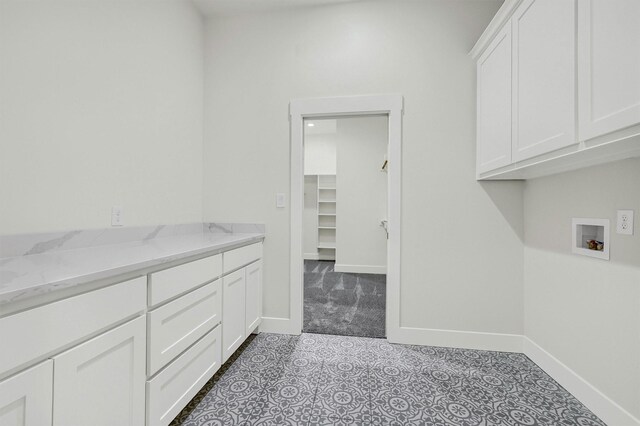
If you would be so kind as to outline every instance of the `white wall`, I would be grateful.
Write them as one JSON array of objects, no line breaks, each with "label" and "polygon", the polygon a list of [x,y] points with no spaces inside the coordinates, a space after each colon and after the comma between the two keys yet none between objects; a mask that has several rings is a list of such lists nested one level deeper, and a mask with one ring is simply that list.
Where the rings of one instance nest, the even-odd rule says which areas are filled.
[{"label": "white wall", "polygon": [[370,117],[350,117],[337,119],[338,139],[337,145],[336,208],[336,271],[349,272],[386,273],[387,255],[387,240],[385,231],[380,226],[380,221],[387,218],[387,173],[380,171],[387,149],[389,137],[387,116],[372,116]]},{"label": "white wall", "polygon": [[318,179],[316,175],[309,175],[304,177],[304,201],[303,224],[303,251],[305,259],[316,259],[318,255],[317,242],[318,244],[318,216],[317,197]]},{"label": "white wall", "polygon": [[1,0],[0,5],[0,202],[0,234],[8,234],[110,226],[111,206],[124,206],[125,225],[144,225],[202,221],[202,169],[203,27],[202,18],[187,0],[128,1],[36,0]]},{"label": "white wall", "polygon": [[[637,418],[640,418],[640,284],[640,228],[636,222],[634,236],[619,235],[615,233],[616,209],[634,209],[637,219],[640,214],[640,158],[623,161],[554,176],[527,181],[524,194],[525,212],[525,335],[532,340]],[[610,262],[571,254],[571,217],[609,218],[611,223]]]},{"label": "white wall", "polygon": [[[318,119],[305,123],[304,131],[304,173],[307,175],[336,175],[336,150],[337,128],[337,120],[333,119]],[[308,124],[313,124],[313,127],[309,127]]]},{"label": "white wall", "polygon": [[523,263],[521,183],[511,182],[479,185],[475,180],[475,65],[467,54],[496,11],[499,2],[432,0],[359,2],[276,13],[207,20],[205,48],[205,166],[205,188],[204,211],[206,220],[266,223],[264,313],[266,317],[289,318],[289,209],[275,208],[275,193],[289,191],[289,139],[288,102],[294,98],[390,93],[399,93],[405,96],[403,123],[403,165],[401,323],[408,327],[522,334],[522,279]]},{"label": "white wall", "polygon": [[305,135],[304,146],[305,153],[304,156],[304,170],[306,175],[336,175],[336,144],[335,135]]}]

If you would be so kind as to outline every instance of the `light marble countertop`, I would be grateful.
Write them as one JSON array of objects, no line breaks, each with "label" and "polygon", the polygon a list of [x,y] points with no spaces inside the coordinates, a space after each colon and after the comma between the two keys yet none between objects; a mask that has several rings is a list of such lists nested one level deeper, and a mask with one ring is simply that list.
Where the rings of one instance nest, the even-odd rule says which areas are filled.
[{"label": "light marble countertop", "polygon": [[125,274],[209,253],[213,254],[226,249],[264,240],[265,232],[229,233],[198,232],[181,235],[173,235],[140,240],[62,250],[50,250],[42,253],[0,258],[0,307],[11,303],[65,289],[119,276]]}]

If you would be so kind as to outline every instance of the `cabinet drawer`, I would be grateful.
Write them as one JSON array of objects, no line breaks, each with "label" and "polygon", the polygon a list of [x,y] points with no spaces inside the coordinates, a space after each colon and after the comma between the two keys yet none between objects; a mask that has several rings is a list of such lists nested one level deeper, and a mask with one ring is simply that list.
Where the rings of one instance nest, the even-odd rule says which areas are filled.
[{"label": "cabinet drawer", "polygon": [[0,341],[2,345],[0,352],[0,373],[8,371],[37,358],[48,355],[57,349],[76,342],[89,335],[104,329],[113,324],[144,310],[146,306],[146,276],[62,300],[0,319]]},{"label": "cabinet drawer", "polygon": [[164,301],[188,291],[191,289],[220,277],[222,270],[222,255],[216,255],[154,273],[149,275],[149,301],[151,306],[156,305]]},{"label": "cabinet drawer", "polygon": [[224,274],[246,265],[258,259],[262,258],[262,243],[257,243],[251,245],[238,248],[224,253]]},{"label": "cabinet drawer", "polygon": [[192,347],[151,380],[147,381],[147,426],[164,426],[169,424],[219,368],[221,364],[221,327],[220,325],[206,335]]},{"label": "cabinet drawer", "polygon": [[222,298],[220,288],[220,280],[215,281],[191,292],[147,314],[149,335],[148,350],[148,376],[154,374],[218,324],[221,320],[221,308]]}]

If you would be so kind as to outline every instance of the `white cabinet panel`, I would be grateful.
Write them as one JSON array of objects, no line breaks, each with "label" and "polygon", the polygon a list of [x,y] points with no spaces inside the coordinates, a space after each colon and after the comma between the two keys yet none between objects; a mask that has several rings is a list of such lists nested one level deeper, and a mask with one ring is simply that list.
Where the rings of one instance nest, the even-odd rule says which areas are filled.
[{"label": "white cabinet panel", "polygon": [[241,344],[244,340],[246,336],[245,331],[245,300],[246,296],[245,281],[245,268],[223,277],[223,320],[222,324],[223,362],[225,362]]},{"label": "white cabinet panel", "polygon": [[54,383],[53,424],[57,426],[82,426],[86,425],[103,426],[138,426],[145,423],[145,364],[146,334],[145,317],[140,317],[54,357],[55,374]]},{"label": "white cabinet panel", "polygon": [[580,140],[585,140],[640,123],[640,0],[580,0],[578,7],[578,39],[579,125]]},{"label": "white cabinet panel", "polygon": [[516,162],[553,151],[576,143],[575,94],[575,19],[576,7],[575,0],[525,0],[516,11],[512,19],[513,49],[513,144],[512,158]]},{"label": "white cabinet panel", "polygon": [[153,306],[171,298],[186,292],[216,278],[220,277],[222,273],[222,255],[215,255],[150,274],[149,277],[149,304]]},{"label": "white cabinet panel", "polygon": [[223,261],[224,265],[224,273],[226,273],[246,265],[262,257],[262,242],[253,244],[235,249],[224,253],[224,257]]},{"label": "white cabinet panel", "polygon": [[252,333],[260,323],[262,318],[262,261],[260,260],[249,265],[245,268],[246,274],[246,297],[245,310],[246,308],[245,320],[246,328],[245,333],[245,337]]},{"label": "white cabinet panel", "polygon": [[219,368],[221,364],[221,327],[218,326],[199,341],[147,383],[147,426],[167,426],[214,374]]},{"label": "white cabinet panel", "polygon": [[477,116],[477,172],[481,173],[511,164],[512,134],[512,77],[511,73],[512,61],[511,27],[507,26],[500,31],[484,53],[479,59],[477,65]]},{"label": "white cabinet panel", "polygon": [[185,295],[147,314],[149,335],[148,348],[148,375],[153,375],[161,368],[185,350],[218,324],[221,320],[222,308],[221,280],[217,280]]},{"label": "white cabinet panel", "polygon": [[48,360],[16,375],[0,382],[0,426],[41,426],[52,425],[52,397],[53,375],[53,362]]},{"label": "white cabinet panel", "polygon": [[0,352],[0,372],[8,371],[34,359],[45,356],[66,345],[72,344],[89,335],[105,329],[111,325],[145,310],[146,306],[146,276],[135,279],[49,304],[0,319],[0,341],[2,345]]}]

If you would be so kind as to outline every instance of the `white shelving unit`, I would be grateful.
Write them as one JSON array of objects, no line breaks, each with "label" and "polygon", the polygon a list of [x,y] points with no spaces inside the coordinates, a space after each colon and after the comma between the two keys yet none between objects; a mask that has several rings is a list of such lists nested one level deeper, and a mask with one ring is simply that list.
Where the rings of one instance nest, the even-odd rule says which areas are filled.
[{"label": "white shelving unit", "polygon": [[336,252],[336,175],[318,175],[317,196],[317,207],[318,217],[317,224],[318,242],[317,247],[320,260],[335,260]]}]

